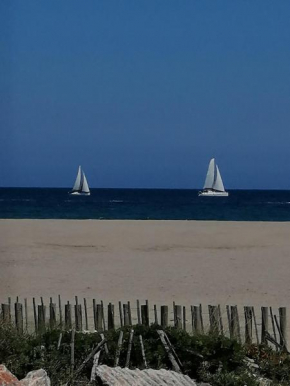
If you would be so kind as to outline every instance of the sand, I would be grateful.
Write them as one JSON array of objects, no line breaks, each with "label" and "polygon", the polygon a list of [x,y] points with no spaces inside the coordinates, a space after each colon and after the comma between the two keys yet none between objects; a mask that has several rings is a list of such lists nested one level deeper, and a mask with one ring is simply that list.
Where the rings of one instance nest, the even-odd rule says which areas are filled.
[{"label": "sand", "polygon": [[75,296],[100,299],[105,302],[130,301],[149,299],[151,303],[170,304],[174,301],[180,304],[188,305],[201,303],[206,304],[220,304],[290,306],[290,223],[234,222],[172,221],[38,220],[0,220],[0,301],[5,301],[8,296],[35,297],[42,296],[46,298],[60,294],[65,301]]}]

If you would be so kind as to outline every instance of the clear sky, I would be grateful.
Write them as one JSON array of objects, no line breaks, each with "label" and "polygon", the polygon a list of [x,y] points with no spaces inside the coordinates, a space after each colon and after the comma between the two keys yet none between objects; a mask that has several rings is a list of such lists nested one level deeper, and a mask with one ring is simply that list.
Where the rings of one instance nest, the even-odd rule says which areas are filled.
[{"label": "clear sky", "polygon": [[73,184],[79,163],[83,166],[91,187],[200,188],[203,184],[209,159],[216,156],[226,188],[262,188],[290,189],[290,0],[181,0],[48,0],[1,0],[0,5],[0,186],[69,187]]}]

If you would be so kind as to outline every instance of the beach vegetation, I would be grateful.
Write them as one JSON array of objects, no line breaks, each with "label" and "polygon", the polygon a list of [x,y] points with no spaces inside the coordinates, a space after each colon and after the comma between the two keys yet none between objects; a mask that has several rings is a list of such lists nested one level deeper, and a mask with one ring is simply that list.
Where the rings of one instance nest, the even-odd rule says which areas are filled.
[{"label": "beach vegetation", "polygon": [[[259,377],[267,378],[277,385],[290,384],[290,356],[286,353],[277,352],[266,346],[246,346],[239,343],[222,335],[213,334],[193,335],[175,328],[169,327],[165,331],[182,365],[182,372],[198,381],[208,382],[213,386],[254,386],[259,385]],[[41,334],[19,333],[13,325],[1,323],[0,328],[0,363],[5,365],[12,373],[20,379],[24,378],[29,371],[42,368],[48,372],[53,385],[65,384],[71,375],[71,331],[52,330],[48,329]],[[145,368],[138,335],[142,335],[148,367],[155,369],[171,369],[172,365],[157,332],[160,326],[153,325],[149,327],[141,326],[134,326],[134,337],[129,368]],[[76,332],[74,350],[74,369],[77,370],[93,349],[102,339],[98,332],[90,333]],[[105,332],[107,343],[108,353],[102,352],[99,364],[114,365],[120,329]],[[123,342],[120,354],[120,367],[125,366],[129,337],[131,328],[126,326],[123,330]],[[78,381],[89,382],[92,365],[91,359],[77,376]],[[252,368],[249,364],[249,360],[256,365]],[[61,343],[58,348],[60,334],[62,334]]]}]

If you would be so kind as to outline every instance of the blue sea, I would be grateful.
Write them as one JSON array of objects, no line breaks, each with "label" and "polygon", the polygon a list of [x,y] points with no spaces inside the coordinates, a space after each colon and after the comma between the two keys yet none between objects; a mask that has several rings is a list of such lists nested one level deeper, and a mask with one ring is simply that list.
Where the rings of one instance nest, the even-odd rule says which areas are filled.
[{"label": "blue sea", "polygon": [[23,218],[30,219],[129,219],[180,220],[208,220],[239,221],[290,221],[290,191],[268,190],[229,190],[229,197],[198,197],[198,190],[136,189],[91,189],[91,196],[72,196],[68,194],[69,189],[51,188],[0,188],[0,219],[19,219]]}]

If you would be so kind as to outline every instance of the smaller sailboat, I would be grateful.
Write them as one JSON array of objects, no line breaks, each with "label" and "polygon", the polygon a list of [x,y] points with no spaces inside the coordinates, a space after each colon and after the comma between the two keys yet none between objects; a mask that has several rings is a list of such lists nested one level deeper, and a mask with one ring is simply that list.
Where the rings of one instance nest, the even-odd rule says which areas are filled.
[{"label": "smaller sailboat", "polygon": [[71,192],[68,192],[72,195],[83,195],[88,196],[90,195],[90,191],[87,180],[85,174],[82,169],[81,166],[79,166],[77,176],[75,182],[75,183]]},{"label": "smaller sailboat", "polygon": [[213,157],[210,161],[204,185],[203,190],[198,193],[199,196],[217,196],[226,197],[230,194],[229,193],[225,191],[224,185],[221,176],[219,169],[216,163],[214,158]]}]

